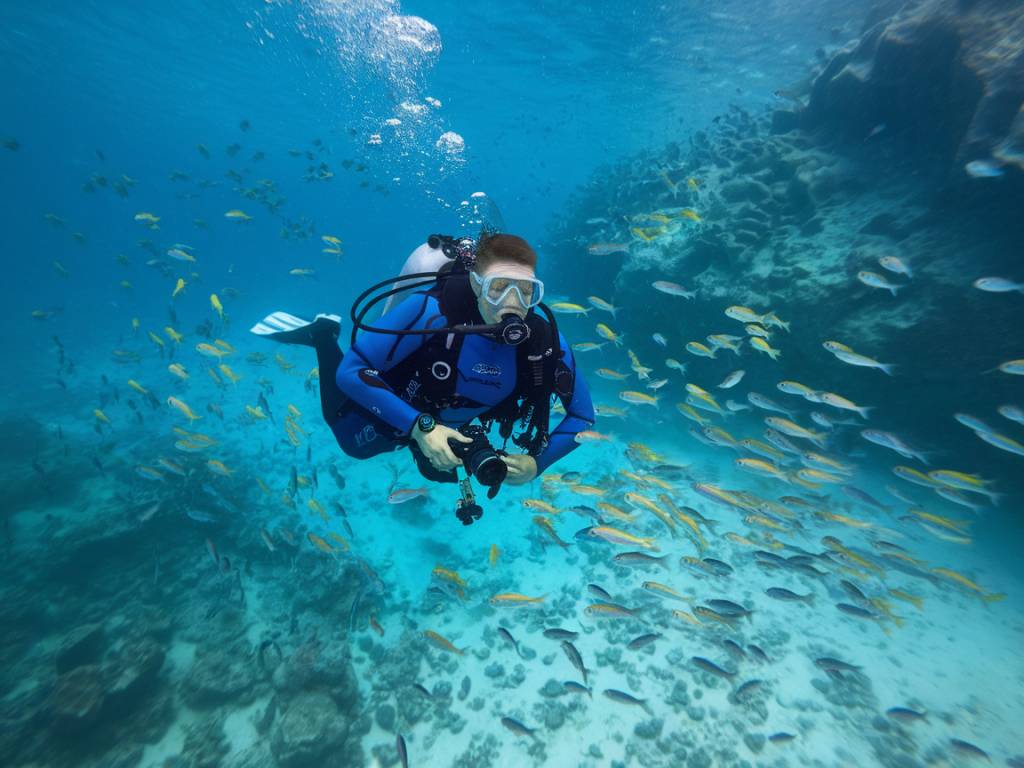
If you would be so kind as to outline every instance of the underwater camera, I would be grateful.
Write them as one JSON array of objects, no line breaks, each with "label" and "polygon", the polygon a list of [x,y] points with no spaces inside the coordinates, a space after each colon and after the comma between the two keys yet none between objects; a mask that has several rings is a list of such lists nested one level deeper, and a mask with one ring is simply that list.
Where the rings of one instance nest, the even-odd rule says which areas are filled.
[{"label": "underwater camera", "polygon": [[499,487],[507,476],[507,466],[491,445],[483,427],[478,425],[464,425],[457,430],[464,436],[470,438],[473,442],[465,443],[450,437],[448,443],[454,455],[462,461],[468,475],[475,476],[478,482],[493,489]]},{"label": "underwater camera", "polygon": [[461,498],[457,501],[456,516],[462,524],[468,526],[481,517],[484,510],[476,502],[469,478],[475,476],[478,482],[488,487],[488,499],[494,499],[507,475],[507,466],[487,439],[486,430],[479,425],[462,425],[458,430],[464,436],[470,438],[472,442],[466,443],[450,438],[448,443],[452,451],[462,462],[468,476],[460,482]]}]

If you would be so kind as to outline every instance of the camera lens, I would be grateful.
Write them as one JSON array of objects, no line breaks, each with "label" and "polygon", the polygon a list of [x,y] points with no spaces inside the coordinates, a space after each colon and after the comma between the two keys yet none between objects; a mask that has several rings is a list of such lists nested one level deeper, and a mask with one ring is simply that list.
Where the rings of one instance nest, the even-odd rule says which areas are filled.
[{"label": "camera lens", "polygon": [[499,486],[504,480],[507,474],[507,465],[499,458],[487,439],[486,431],[481,427],[473,425],[464,425],[459,431],[467,437],[471,438],[472,443],[463,443],[454,439],[449,439],[449,445],[457,457],[461,459],[468,474],[476,477],[477,481],[486,486]]},{"label": "camera lens", "polygon": [[491,450],[485,454],[481,452],[471,457],[478,462],[474,468],[473,473],[481,484],[487,486],[497,486],[505,480],[507,473],[507,465]]}]

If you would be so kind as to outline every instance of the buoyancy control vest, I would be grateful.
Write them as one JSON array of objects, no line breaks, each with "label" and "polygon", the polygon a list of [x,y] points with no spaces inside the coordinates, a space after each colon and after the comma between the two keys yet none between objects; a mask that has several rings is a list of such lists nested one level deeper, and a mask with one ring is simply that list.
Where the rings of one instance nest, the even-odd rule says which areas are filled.
[{"label": "buoyancy control vest", "polygon": [[[478,417],[487,429],[496,421],[501,437],[507,443],[509,439],[535,457],[548,446],[549,422],[553,394],[565,399],[572,396],[574,385],[573,371],[565,361],[554,316],[541,304],[546,319],[532,308],[524,318],[530,333],[528,338],[516,346],[516,382],[511,394]],[[458,361],[465,338],[463,334],[442,331],[427,337],[424,346],[381,376],[397,394],[419,410],[437,414],[443,409],[464,407],[473,404],[456,393]],[[454,262],[442,266],[435,284],[426,290],[414,292],[437,300],[446,327],[479,324],[481,320],[468,272]],[[394,354],[401,337],[397,337],[390,354]],[[523,430],[513,436],[517,422]]]}]

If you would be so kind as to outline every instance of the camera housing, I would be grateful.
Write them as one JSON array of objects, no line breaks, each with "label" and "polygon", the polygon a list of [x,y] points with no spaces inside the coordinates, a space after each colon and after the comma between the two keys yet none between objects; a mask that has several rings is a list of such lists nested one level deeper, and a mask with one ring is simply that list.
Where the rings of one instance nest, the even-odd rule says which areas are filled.
[{"label": "camera housing", "polygon": [[472,442],[466,443],[449,437],[448,443],[455,456],[461,460],[468,475],[475,477],[481,484],[496,490],[506,478],[508,469],[506,464],[498,455],[488,440],[486,431],[482,426],[465,424],[457,429],[464,436],[470,438]]}]

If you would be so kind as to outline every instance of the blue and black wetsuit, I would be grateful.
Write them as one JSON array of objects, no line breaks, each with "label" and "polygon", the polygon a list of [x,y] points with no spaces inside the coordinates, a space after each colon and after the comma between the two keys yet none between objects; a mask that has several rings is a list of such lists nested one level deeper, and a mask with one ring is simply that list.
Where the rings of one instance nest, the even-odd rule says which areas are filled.
[{"label": "blue and black wetsuit", "polygon": [[[439,360],[419,360],[416,356],[431,355],[429,340],[443,338],[427,335],[398,336],[364,331],[340,361],[319,344],[322,405],[325,417],[344,453],[362,459],[409,445],[409,436],[418,414],[427,409],[443,424],[456,428],[485,413],[512,395],[517,385],[517,348],[477,335],[464,335],[455,365]],[[559,335],[564,362],[573,374],[573,392],[560,398],[567,414],[549,436],[548,446],[535,458],[539,474],[576,447],[575,435],[593,426],[595,413],[586,383],[576,370],[574,358],[563,336]],[[434,296],[415,293],[373,323],[378,328],[414,330],[449,326]],[[452,394],[437,409],[425,404],[422,389],[434,385],[441,380]],[[429,479],[454,480],[453,472],[437,472],[433,477],[421,463],[419,468]],[[336,366],[336,392],[330,392],[331,365]],[[447,342],[454,343],[455,336],[444,335]],[[448,377],[455,377],[453,389]]]}]

